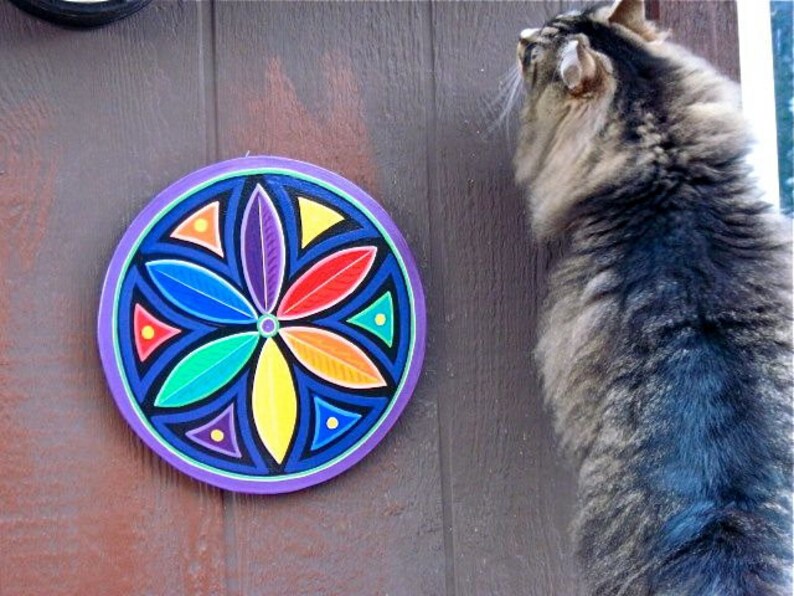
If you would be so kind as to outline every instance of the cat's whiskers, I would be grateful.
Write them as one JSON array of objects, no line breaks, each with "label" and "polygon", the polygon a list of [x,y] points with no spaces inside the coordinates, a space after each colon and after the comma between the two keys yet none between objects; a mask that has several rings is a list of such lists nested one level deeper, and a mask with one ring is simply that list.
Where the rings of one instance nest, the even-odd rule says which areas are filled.
[{"label": "cat's whiskers", "polygon": [[515,64],[502,75],[499,80],[495,97],[489,101],[485,109],[487,119],[491,121],[485,134],[491,136],[502,128],[505,132],[506,136],[510,137],[510,126],[519,105],[523,89],[523,78],[519,65]]}]

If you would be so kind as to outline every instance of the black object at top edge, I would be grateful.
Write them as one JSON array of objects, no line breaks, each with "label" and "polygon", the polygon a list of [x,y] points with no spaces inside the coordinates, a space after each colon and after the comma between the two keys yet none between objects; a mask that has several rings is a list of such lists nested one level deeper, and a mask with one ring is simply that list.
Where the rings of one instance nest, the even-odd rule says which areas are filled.
[{"label": "black object at top edge", "polygon": [[152,0],[106,0],[102,2],[91,3],[71,2],[63,0],[9,0],[23,10],[35,16],[63,26],[79,28],[96,27],[114,22],[130,15],[147,5]]}]

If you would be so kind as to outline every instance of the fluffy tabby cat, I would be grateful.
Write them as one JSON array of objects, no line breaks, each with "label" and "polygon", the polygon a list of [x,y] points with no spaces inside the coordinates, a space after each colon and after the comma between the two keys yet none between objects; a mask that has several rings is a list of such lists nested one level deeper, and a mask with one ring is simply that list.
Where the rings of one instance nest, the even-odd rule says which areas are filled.
[{"label": "fluffy tabby cat", "polygon": [[553,274],[538,351],[547,399],[554,411],[556,427],[579,470],[580,509],[573,527],[585,583],[593,594],[749,595],[790,594],[791,547],[792,433],[790,246],[784,227],[760,200],[747,166],[748,133],[738,107],[736,86],[687,50],[666,40],[645,17],[643,0],[618,0],[613,4],[557,16],[539,29],[523,30],[518,49],[526,92],[515,164],[519,184],[526,185],[534,235],[564,243],[564,253]]}]

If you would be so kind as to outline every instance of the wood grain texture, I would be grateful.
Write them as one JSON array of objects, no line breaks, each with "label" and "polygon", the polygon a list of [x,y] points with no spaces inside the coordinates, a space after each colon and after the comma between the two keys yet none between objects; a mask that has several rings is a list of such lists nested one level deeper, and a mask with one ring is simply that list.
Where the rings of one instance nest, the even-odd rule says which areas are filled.
[{"label": "wood grain texture", "polygon": [[[512,183],[512,143],[502,130],[489,134],[498,80],[512,64],[517,33],[581,2],[451,2],[373,3],[158,0],[128,20],[94,31],[65,31],[37,21],[4,2],[0,3],[0,344],[0,504],[0,594],[428,594],[565,595],[579,592],[567,529],[575,504],[574,474],[559,457],[531,356],[550,253],[531,242],[520,192]],[[363,187],[385,206],[407,238],[422,272],[429,309],[429,344],[423,377],[404,415],[384,441],[357,466],[327,484],[280,498],[235,496],[192,481],[166,465],[141,444],[119,416],[107,390],[95,346],[95,314],[102,277],[115,245],[132,218],[160,189],[203,164],[249,152],[304,159],[336,171]],[[735,7],[730,0],[651,0],[648,10],[683,43],[704,55],[730,76],[739,76]]]},{"label": "wood grain texture", "polygon": [[735,0],[658,0],[659,21],[671,34],[671,40],[687,47],[713,64],[723,73],[732,79],[738,81],[740,77],[739,60],[738,32]]},{"label": "wood grain texture", "polygon": [[[429,248],[426,125],[431,110],[428,5],[413,3],[270,3],[216,2],[218,139],[220,158],[263,153],[302,159],[336,171],[357,183],[384,205],[406,237],[419,264],[426,290],[432,295],[436,284],[427,265]],[[423,377],[402,418],[380,445],[357,466],[327,484],[293,495],[272,499],[235,496],[227,499],[229,569],[228,584],[233,593],[302,594],[442,594],[445,590],[438,429],[434,375],[440,357],[431,340]],[[438,331],[441,321],[430,305],[430,338]]]},{"label": "wood grain texture", "polygon": [[123,422],[106,387],[95,346],[95,319],[100,286],[112,251],[129,221],[158,190],[205,161],[203,98],[197,77],[199,65],[198,15],[195,4],[161,3],[117,25],[91,32],[66,31],[35,20],[5,2],[0,3],[0,228],[0,351],[0,436],[4,437],[0,470],[0,592],[4,594],[96,594],[217,593],[224,585],[223,517],[219,493],[186,478],[148,452]]},{"label": "wood grain texture", "polygon": [[442,276],[444,326],[436,340],[444,357],[443,377],[437,381],[449,516],[452,533],[450,548],[451,591],[457,594],[573,594],[576,589],[567,525],[572,513],[574,476],[557,454],[549,417],[545,411],[532,357],[536,319],[543,292],[547,256],[531,244],[520,193],[512,181],[512,143],[501,130],[489,135],[494,113],[486,107],[496,98],[499,78],[513,65],[515,46],[521,28],[539,25],[552,16],[577,4],[564,2],[438,3],[433,4],[433,25],[436,122],[433,141],[432,212],[434,273]]}]

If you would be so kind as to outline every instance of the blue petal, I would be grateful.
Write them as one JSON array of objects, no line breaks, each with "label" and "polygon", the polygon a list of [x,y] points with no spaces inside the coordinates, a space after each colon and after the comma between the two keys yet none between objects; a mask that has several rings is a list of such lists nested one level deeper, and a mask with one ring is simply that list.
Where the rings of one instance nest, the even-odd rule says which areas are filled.
[{"label": "blue petal", "polygon": [[253,307],[237,290],[221,277],[206,268],[182,260],[160,260],[146,263],[146,267],[154,283],[163,295],[174,304],[186,312],[204,320],[220,323],[243,324],[256,322],[257,314]]}]

